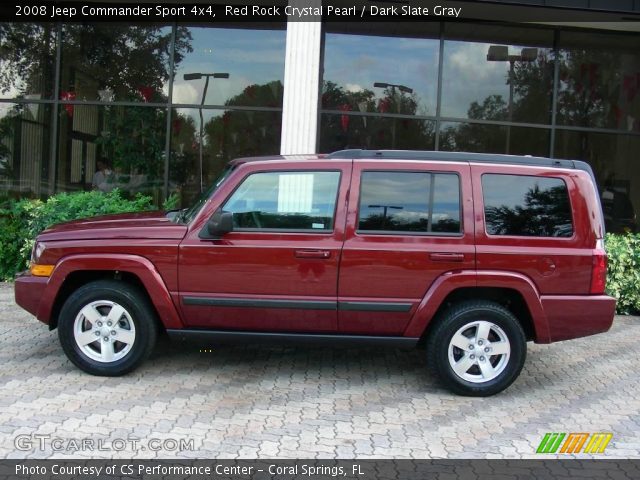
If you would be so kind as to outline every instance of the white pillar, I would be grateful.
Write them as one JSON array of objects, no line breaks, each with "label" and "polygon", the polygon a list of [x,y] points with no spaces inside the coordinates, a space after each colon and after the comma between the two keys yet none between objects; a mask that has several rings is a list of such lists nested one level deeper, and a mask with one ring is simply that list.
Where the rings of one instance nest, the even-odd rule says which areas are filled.
[{"label": "white pillar", "polygon": [[[287,25],[286,47],[281,145],[281,154],[308,154],[316,152],[319,94],[321,43],[321,21],[307,22],[290,20]],[[289,4],[295,6],[310,6],[309,0],[290,0]],[[313,6],[321,6],[321,0],[313,1]]]}]

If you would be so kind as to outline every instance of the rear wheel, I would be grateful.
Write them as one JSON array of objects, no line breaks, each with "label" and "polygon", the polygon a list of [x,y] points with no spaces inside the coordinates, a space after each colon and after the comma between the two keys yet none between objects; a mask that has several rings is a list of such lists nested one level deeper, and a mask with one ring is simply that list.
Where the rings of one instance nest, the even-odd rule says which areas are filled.
[{"label": "rear wheel", "polygon": [[141,364],[152,351],[157,337],[157,328],[153,309],[145,295],[137,288],[128,284],[112,280],[100,280],[83,286],[70,295],[61,309],[58,324],[59,339],[66,355],[74,364],[83,370],[94,375],[115,376],[126,374]]},{"label": "rear wheel", "polygon": [[497,303],[485,301],[470,301],[461,303],[449,309],[437,320],[427,342],[428,363],[447,388],[458,394],[473,396],[487,396],[495,394],[507,388],[518,376],[524,364],[526,353],[526,338],[520,323],[511,312]]}]

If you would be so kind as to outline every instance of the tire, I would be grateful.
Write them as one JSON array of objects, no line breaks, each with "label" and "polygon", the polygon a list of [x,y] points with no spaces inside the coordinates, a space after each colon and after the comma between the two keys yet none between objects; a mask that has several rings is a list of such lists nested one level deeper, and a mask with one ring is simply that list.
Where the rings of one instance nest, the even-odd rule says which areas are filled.
[{"label": "tire", "polygon": [[152,353],[158,334],[158,328],[154,311],[145,294],[134,286],[120,281],[110,280],[100,280],[85,285],[73,292],[65,302],[60,312],[58,323],[58,335],[63,350],[72,363],[89,374],[101,376],[119,376],[130,372],[139,366]]},{"label": "tire", "polygon": [[522,370],[526,356],[526,338],[522,327],[515,316],[508,310],[495,302],[485,301],[466,301],[457,304],[447,310],[437,321],[427,339],[427,359],[429,367],[450,391],[464,396],[489,396],[499,393],[513,383]]}]

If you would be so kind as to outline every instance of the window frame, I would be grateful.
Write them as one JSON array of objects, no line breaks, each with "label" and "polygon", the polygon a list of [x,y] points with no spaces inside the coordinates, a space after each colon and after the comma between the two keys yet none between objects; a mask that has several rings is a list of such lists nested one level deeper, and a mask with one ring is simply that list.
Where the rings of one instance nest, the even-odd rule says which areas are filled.
[{"label": "window frame", "polygon": [[[573,203],[571,197],[571,192],[568,184],[565,178],[558,176],[538,175],[511,173],[483,172],[480,176],[480,182],[482,201],[483,229],[486,236],[490,238],[520,238],[563,241],[567,241],[575,239],[576,235],[576,230]],[[483,181],[484,175],[503,176],[510,176],[538,178],[547,179],[560,180],[566,188],[567,196],[569,203],[569,211],[571,222],[572,232],[570,236],[553,236],[531,235],[524,235],[508,234],[502,235],[489,233],[487,228],[488,224],[486,216],[486,210],[487,206]]]},{"label": "window frame", "polygon": [[[362,169],[360,173],[358,200],[356,215],[355,230],[355,234],[369,236],[375,235],[392,236],[408,236],[431,237],[463,237],[465,233],[464,228],[463,215],[462,180],[459,172],[453,171],[402,169]],[[364,173],[372,173],[417,173],[430,175],[434,184],[435,182],[435,175],[439,174],[450,175],[456,175],[458,182],[459,219],[460,227],[459,232],[426,232],[404,231],[374,230],[364,230],[359,228],[360,220],[363,181],[362,180]],[[427,198],[429,213],[429,227],[432,229],[433,202],[435,191],[433,187]]]},{"label": "window frame", "polygon": [[272,173],[338,173],[338,178],[337,187],[335,195],[331,229],[290,229],[268,228],[234,228],[231,233],[235,232],[258,233],[283,233],[306,234],[334,235],[335,231],[335,223],[337,212],[338,202],[343,176],[343,170],[339,169],[282,169],[261,169],[250,172],[241,179],[229,194],[220,204],[219,210],[226,211],[224,208],[230,199],[249,177],[257,174]]}]

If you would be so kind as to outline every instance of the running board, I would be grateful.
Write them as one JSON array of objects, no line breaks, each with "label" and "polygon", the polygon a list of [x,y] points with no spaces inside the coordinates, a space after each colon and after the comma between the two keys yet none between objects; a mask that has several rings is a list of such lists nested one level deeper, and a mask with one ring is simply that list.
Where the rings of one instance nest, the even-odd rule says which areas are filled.
[{"label": "running board", "polygon": [[167,329],[167,333],[172,340],[210,345],[215,344],[267,344],[280,345],[284,344],[301,345],[364,346],[380,346],[398,348],[415,348],[420,338],[406,337],[397,337],[327,334],[314,334],[259,332],[248,332],[184,329]]}]

